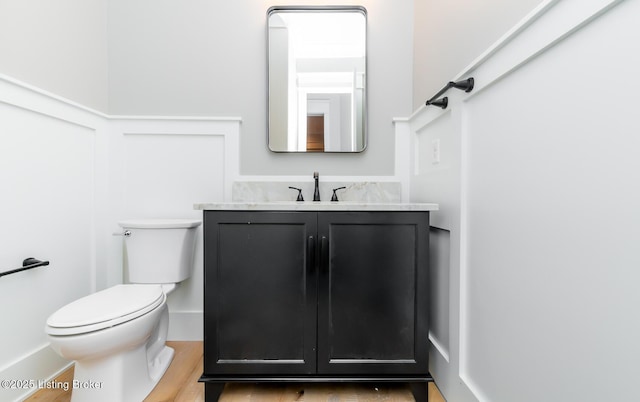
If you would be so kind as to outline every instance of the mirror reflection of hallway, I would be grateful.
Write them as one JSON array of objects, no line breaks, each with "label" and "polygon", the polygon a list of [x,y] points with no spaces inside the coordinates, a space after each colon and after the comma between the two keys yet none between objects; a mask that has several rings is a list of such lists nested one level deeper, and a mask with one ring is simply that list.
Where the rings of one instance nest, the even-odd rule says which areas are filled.
[{"label": "mirror reflection of hallway", "polygon": [[307,152],[324,152],[324,115],[307,115]]},{"label": "mirror reflection of hallway", "polygon": [[[275,6],[268,9],[268,142],[270,150],[276,152],[362,152],[366,146],[366,31],[367,13],[363,7],[353,6]],[[314,143],[310,149],[307,145],[307,117],[324,114],[324,146]]]}]

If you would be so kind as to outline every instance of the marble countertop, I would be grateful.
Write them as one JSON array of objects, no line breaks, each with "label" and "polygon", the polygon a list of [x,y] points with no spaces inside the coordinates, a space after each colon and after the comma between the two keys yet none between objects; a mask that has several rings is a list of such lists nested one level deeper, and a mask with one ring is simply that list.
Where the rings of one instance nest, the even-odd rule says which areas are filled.
[{"label": "marble countertop", "polygon": [[301,202],[292,201],[288,202],[228,202],[194,203],[194,209],[199,210],[237,210],[260,211],[435,211],[439,209],[438,204],[432,203],[371,203],[344,201],[335,202],[327,201],[314,202],[308,201]]}]

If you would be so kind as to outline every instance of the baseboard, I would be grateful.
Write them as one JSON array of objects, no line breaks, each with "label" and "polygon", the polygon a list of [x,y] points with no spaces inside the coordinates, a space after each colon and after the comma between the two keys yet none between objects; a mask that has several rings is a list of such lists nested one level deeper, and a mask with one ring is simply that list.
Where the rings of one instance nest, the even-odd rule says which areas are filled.
[{"label": "baseboard", "polygon": [[[0,379],[2,383],[0,390],[0,400],[10,402],[21,402],[36,392],[69,367],[74,363],[60,357],[47,343],[14,362],[0,369]],[[170,320],[168,340],[173,341],[203,341],[203,312],[194,312],[178,312],[170,313]]]},{"label": "baseboard", "polygon": [[0,388],[0,399],[3,401],[9,401],[20,402],[43,387],[73,363],[61,357],[49,347],[48,343],[39,347],[29,354],[9,365],[3,368],[0,372],[0,380],[2,380],[2,388]]},{"label": "baseboard", "polygon": [[203,311],[185,311],[183,312],[170,312],[168,338],[169,341],[203,341]]}]

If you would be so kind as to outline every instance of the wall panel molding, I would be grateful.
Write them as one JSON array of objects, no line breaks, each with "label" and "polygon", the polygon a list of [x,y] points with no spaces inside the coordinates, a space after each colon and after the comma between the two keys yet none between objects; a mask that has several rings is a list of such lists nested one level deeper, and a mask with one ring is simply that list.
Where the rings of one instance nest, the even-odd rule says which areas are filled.
[{"label": "wall panel molding", "polygon": [[[42,221],[29,242],[5,243],[14,252],[4,255],[1,262],[8,270],[28,256],[50,259],[52,264],[45,269],[30,271],[2,278],[0,286],[7,305],[17,300],[13,293],[28,294],[28,289],[42,295],[38,303],[21,306],[21,319],[15,323],[6,315],[5,320],[12,330],[3,332],[2,342],[11,345],[10,353],[0,356],[0,371],[3,379],[22,379],[49,380],[70,365],[48,347],[43,329],[46,318],[57,308],[90,293],[122,282],[122,239],[111,235],[118,231],[117,220],[122,219],[121,182],[122,140],[126,138],[153,142],[156,138],[180,141],[179,147],[197,151],[197,144],[205,143],[214,147],[219,156],[215,161],[216,175],[223,178],[223,184],[208,181],[209,173],[194,171],[193,175],[202,179],[198,186],[213,188],[221,201],[230,201],[232,183],[239,177],[239,143],[241,119],[236,117],[130,116],[109,116],[4,75],[0,75],[0,145],[4,150],[22,147],[26,137],[12,137],[12,133],[24,133],[29,136],[40,136],[32,145],[47,158],[38,158],[39,154],[22,150],[0,161],[5,173],[11,173],[11,181],[31,195],[16,204],[7,197],[0,199],[0,208],[14,216],[23,214],[50,216],[53,223]],[[169,296],[175,325],[169,334],[170,339],[202,339],[201,327],[193,323],[201,322],[202,272],[194,272],[194,277]],[[79,165],[72,171],[84,178],[78,190],[61,191],[53,189],[53,196],[42,192],[44,186],[57,186],[59,190],[75,185],[70,181],[75,176],[56,172]],[[38,389],[24,389],[13,392],[0,389],[0,399],[18,402]],[[53,208],[55,199],[69,196],[68,208],[75,210],[66,212]],[[53,177],[44,183],[31,172],[41,168]],[[193,197],[186,208],[194,215],[200,212],[192,209],[192,203],[207,201]],[[66,145],[64,149],[55,146],[44,149],[48,141],[55,145],[59,138]],[[58,278],[75,285],[67,289],[57,283]],[[198,164],[206,158],[199,157],[192,162],[183,157],[184,163]],[[48,250],[57,241],[63,241],[66,246]],[[21,193],[6,187],[15,199]],[[43,286],[57,286],[58,291],[44,290]],[[48,240],[38,240],[49,232],[54,233]],[[196,251],[201,263],[201,244]],[[20,237],[13,236],[13,241],[20,241]],[[53,169],[45,169],[48,162]],[[73,206],[80,202],[79,209]],[[9,181],[2,182],[10,187]]]},{"label": "wall panel molding", "polygon": [[180,136],[183,140],[188,141],[190,136],[196,138],[200,136],[219,137],[224,143],[224,162],[222,167],[224,171],[224,191],[223,200],[230,201],[232,185],[240,177],[239,166],[239,143],[241,120],[235,117],[225,118],[212,118],[198,117],[192,118],[167,116],[165,117],[113,118],[111,122],[115,122],[114,135],[131,136]]},{"label": "wall panel molding", "polygon": [[[47,317],[61,306],[94,291],[101,266],[99,261],[104,249],[96,234],[101,225],[99,217],[106,205],[100,196],[104,189],[103,155],[98,149],[106,134],[104,118],[48,94],[20,84],[4,76],[0,76],[0,178],[5,191],[0,201],[0,211],[5,214],[0,235],[4,249],[0,263],[6,269],[17,267],[24,258],[31,256],[51,261],[48,267],[3,277],[0,283],[0,299],[7,308],[3,317],[5,329],[0,337],[2,343],[9,346],[0,355],[0,378],[6,379],[44,380],[69,364],[48,347],[44,326]],[[20,400],[37,389],[0,390],[2,400]]]},{"label": "wall panel molding", "polygon": [[625,0],[591,0],[587,1],[567,0],[546,0],[467,67],[453,79],[457,80],[471,75],[476,78],[474,90],[466,98],[473,98],[489,88],[494,84],[538,57],[594,21]]},{"label": "wall panel molding", "polygon": [[[448,92],[449,108],[444,111],[435,107],[420,107],[406,120],[410,128],[410,141],[414,155],[409,169],[411,193],[410,200],[414,202],[439,202],[441,208],[433,219],[436,226],[451,231],[450,250],[439,250],[450,253],[450,347],[447,361],[437,339],[433,339],[432,374],[447,399],[463,402],[495,400],[496,390],[489,388],[479,370],[480,365],[477,361],[471,362],[471,356],[478,356],[477,349],[480,341],[476,332],[480,311],[472,304],[478,287],[478,278],[473,275],[477,268],[476,254],[470,256],[470,250],[477,254],[478,231],[471,219],[478,217],[477,204],[469,204],[477,189],[475,166],[470,160],[471,156],[478,156],[471,142],[489,133],[479,132],[475,127],[476,121],[470,121],[472,109],[485,102],[497,90],[503,90],[505,81],[513,82],[521,78],[521,71],[537,68],[538,61],[549,59],[554,50],[580,35],[625,2],[624,0],[551,0],[543,2],[511,30],[466,68],[450,80],[455,81],[474,76],[476,86],[470,94],[452,90]],[[438,166],[432,166],[432,140],[439,140],[442,160]],[[509,119],[510,115],[501,115],[494,105],[492,112],[496,120]],[[502,102],[511,103],[518,100],[502,96]],[[547,93],[549,103],[554,101],[554,94],[552,90]],[[444,116],[449,116],[451,123],[446,125],[441,124]],[[559,107],[568,107],[570,101],[564,100]],[[501,151],[494,148],[493,155],[499,155]],[[483,149],[488,156],[493,153]],[[565,79],[573,80],[570,74]]]}]

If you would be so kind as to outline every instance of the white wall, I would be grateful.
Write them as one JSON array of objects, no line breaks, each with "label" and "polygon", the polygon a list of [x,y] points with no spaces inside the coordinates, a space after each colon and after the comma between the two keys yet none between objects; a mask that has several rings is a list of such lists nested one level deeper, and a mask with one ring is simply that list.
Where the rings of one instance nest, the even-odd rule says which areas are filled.
[{"label": "white wall", "polygon": [[332,4],[365,6],[368,11],[368,65],[369,147],[364,153],[344,155],[283,155],[270,152],[267,147],[267,122],[266,9],[275,4],[315,5],[327,3],[315,0],[273,2],[192,0],[179,2],[147,0],[97,0],[85,1],[1,0],[0,5],[0,72],[110,115],[241,116],[243,120],[241,172],[250,175],[308,175],[314,171],[333,176],[394,175],[394,143],[392,117],[408,115],[411,110],[411,93],[413,0],[386,2],[371,0],[358,1],[342,0]]},{"label": "white wall", "polygon": [[[640,69],[640,55],[634,50],[640,31],[635,21],[640,12],[638,1],[547,1],[486,53],[453,79],[474,75],[477,86],[472,93],[449,92],[449,109],[420,108],[409,121],[415,155],[411,185],[411,200],[440,202],[441,210],[434,214],[433,224],[441,228],[435,250],[449,255],[436,261],[437,273],[449,263],[449,305],[449,323],[436,319],[432,330],[431,371],[446,398],[452,401],[636,401],[640,329],[637,307],[640,303],[640,260],[635,242],[640,236],[640,192],[636,186],[640,164],[638,156],[640,124],[635,116],[640,83],[629,79]],[[432,140],[440,140],[441,162],[434,165]],[[443,287],[447,285],[440,275],[436,280]]]},{"label": "white wall", "polygon": [[119,115],[229,115],[242,117],[241,160],[241,173],[249,175],[311,175],[315,170],[324,175],[341,176],[394,175],[394,143],[392,117],[408,115],[411,111],[411,93],[413,0],[376,1],[337,1],[332,4],[365,6],[368,12],[368,65],[369,147],[364,153],[347,155],[313,154],[296,155],[271,153],[267,147],[267,94],[266,11],[272,5],[300,5],[327,4],[320,0],[257,2],[250,0],[220,1],[191,0],[178,2],[150,0],[110,0],[109,5],[109,113]]},{"label": "white wall", "polygon": [[443,87],[455,74],[463,69],[542,1],[540,0],[485,0],[481,1],[461,0],[438,1],[428,0],[414,0],[415,5],[414,18],[413,84],[413,108],[415,109],[422,105]]},{"label": "white wall", "polygon": [[107,112],[107,81],[108,77],[107,44],[107,0],[58,0],[54,1],[40,0],[0,0],[0,72],[102,112]]}]

